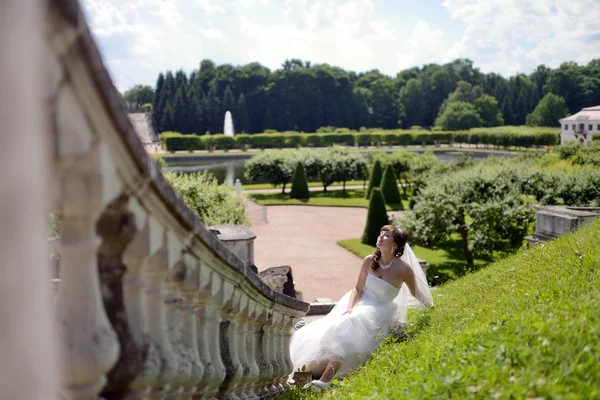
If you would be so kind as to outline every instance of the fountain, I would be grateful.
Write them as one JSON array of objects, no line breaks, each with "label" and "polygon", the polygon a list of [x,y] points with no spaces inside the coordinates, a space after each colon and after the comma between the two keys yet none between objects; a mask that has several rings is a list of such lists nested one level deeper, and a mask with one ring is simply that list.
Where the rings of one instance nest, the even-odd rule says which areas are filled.
[{"label": "fountain", "polygon": [[232,117],[232,115],[230,111],[225,112],[224,127],[224,132],[225,136],[228,136],[233,137],[235,133],[234,131],[234,127]]}]

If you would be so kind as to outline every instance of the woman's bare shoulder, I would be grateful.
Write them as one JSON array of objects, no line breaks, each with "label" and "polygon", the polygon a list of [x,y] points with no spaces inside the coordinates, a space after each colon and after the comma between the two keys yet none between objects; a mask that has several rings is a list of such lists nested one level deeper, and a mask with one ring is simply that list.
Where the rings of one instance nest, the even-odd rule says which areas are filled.
[{"label": "woman's bare shoulder", "polygon": [[412,269],[410,265],[403,260],[402,259],[398,259],[398,264],[400,268],[400,271],[404,273],[409,272],[409,271],[412,272]]},{"label": "woman's bare shoulder", "polygon": [[369,262],[369,264],[372,260],[373,256],[373,254],[370,254],[365,257],[364,258],[364,262]]}]

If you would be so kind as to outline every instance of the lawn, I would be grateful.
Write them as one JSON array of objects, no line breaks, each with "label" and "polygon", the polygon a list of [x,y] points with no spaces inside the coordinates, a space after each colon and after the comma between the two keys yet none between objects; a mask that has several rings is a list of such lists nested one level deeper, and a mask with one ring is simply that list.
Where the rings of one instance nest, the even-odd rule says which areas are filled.
[{"label": "lawn", "polygon": [[[359,189],[349,189],[344,192],[341,190],[336,190],[325,192],[319,191],[311,192],[311,197],[308,199],[291,199],[288,192],[284,194],[278,193],[252,193],[246,195],[258,204],[269,206],[280,205],[328,206],[326,207],[351,207],[368,208],[369,199],[365,199],[365,190]],[[407,191],[407,195],[401,195],[402,205],[396,204],[391,204],[386,206],[389,211],[408,209],[410,191]]]},{"label": "lawn", "polygon": [[426,311],[413,311],[409,314],[408,327],[401,340],[390,336],[367,362],[353,374],[335,382],[330,390],[319,394],[296,389],[282,396],[286,400],[314,399],[600,399],[600,393],[600,232],[600,219],[574,233],[566,235],[552,242],[519,252],[478,271],[436,288],[433,292],[435,309]]},{"label": "lawn", "polygon": [[[458,233],[452,235],[452,240],[444,246],[439,248],[426,248],[419,246],[411,246],[417,258],[427,261],[430,267],[427,273],[428,282],[433,285],[438,285],[447,281],[452,280],[464,275],[468,272],[477,270],[502,256],[501,254],[494,254],[492,257],[487,255],[474,256],[474,265],[470,266],[466,263],[462,247],[460,235]],[[367,245],[361,243],[361,238],[356,239],[339,240],[337,244],[362,258],[375,251],[375,247]]]},{"label": "lawn", "polygon": [[[261,184],[243,184],[242,189],[246,190],[276,189],[277,188],[281,190],[281,186],[274,186],[268,183]],[[368,182],[360,180],[361,181],[350,181],[346,182],[346,187],[359,185],[366,187]],[[328,186],[328,189],[334,187],[339,188],[343,187],[343,182],[334,182]],[[308,187],[321,187],[323,186],[321,182],[308,182]],[[291,190],[291,186],[289,183],[286,187],[286,192],[289,192]]]}]

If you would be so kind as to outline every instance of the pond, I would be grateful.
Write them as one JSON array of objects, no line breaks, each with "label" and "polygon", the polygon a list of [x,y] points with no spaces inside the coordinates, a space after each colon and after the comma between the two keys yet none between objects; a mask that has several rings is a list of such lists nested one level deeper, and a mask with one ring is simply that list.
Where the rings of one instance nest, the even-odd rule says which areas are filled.
[{"label": "pond", "polygon": [[[191,173],[205,170],[211,172],[217,179],[219,183],[224,183],[232,186],[237,178],[244,184],[248,183],[244,177],[245,163],[252,155],[250,154],[237,153],[239,154],[223,155],[206,157],[180,156],[167,156],[168,165],[162,168],[163,172],[176,172]],[[468,153],[457,149],[450,149],[448,150],[434,150],[433,152],[439,161],[446,162],[457,162],[463,153]],[[493,155],[500,156],[509,156],[513,153],[496,153],[481,151],[470,152],[475,160],[480,160]],[[416,150],[415,153],[423,153],[423,150]]]}]

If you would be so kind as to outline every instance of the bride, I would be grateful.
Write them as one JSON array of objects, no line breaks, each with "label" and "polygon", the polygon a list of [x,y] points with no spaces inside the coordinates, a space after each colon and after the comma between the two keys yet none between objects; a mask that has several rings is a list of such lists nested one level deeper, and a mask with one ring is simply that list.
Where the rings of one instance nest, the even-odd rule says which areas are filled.
[{"label": "bride", "polygon": [[422,304],[428,307],[433,307],[433,300],[424,274],[416,257],[407,243],[408,231],[389,225],[382,227],[375,252],[364,259],[356,285],[351,291],[344,295],[328,315],[297,330],[291,339],[290,354],[293,365],[293,371],[304,368],[320,379],[311,381],[307,386],[314,385],[323,388],[328,387],[333,379],[340,374],[348,374],[373,353],[390,330],[405,321],[407,308]]}]

